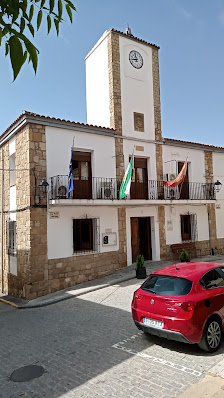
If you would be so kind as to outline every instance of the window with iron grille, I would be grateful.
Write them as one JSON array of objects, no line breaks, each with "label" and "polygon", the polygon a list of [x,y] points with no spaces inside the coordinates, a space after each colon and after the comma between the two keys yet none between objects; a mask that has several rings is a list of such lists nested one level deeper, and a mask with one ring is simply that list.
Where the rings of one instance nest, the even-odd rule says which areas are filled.
[{"label": "window with iron grille", "polygon": [[180,215],[181,221],[181,235],[182,241],[197,241],[198,237],[197,224],[197,215],[195,214],[183,214],[185,215]]},{"label": "window with iron grille", "polygon": [[73,219],[73,247],[74,253],[80,252],[81,253],[85,253],[99,251],[99,220],[97,219],[88,218],[84,218],[82,219]]},{"label": "window with iron grille", "polygon": [[8,254],[12,256],[16,256],[16,221],[10,220],[8,222]]}]

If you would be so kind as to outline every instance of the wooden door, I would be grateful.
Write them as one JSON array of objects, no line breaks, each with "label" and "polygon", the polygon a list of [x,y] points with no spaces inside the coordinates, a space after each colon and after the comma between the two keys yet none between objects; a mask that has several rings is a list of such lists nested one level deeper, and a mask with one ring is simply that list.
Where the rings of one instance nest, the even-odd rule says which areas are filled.
[{"label": "wooden door", "polygon": [[80,152],[74,152],[73,157],[73,169],[74,189],[73,198],[76,199],[91,199],[92,197],[92,185],[91,162],[91,155],[90,153]]},{"label": "wooden door", "polygon": [[140,254],[143,255],[145,260],[151,260],[152,258],[151,238],[151,228],[150,217],[141,217],[143,218],[139,218],[139,227],[140,247]]},{"label": "wooden door", "polygon": [[131,218],[131,236],[132,254],[132,262],[135,262],[137,258],[137,257],[140,253],[140,247],[139,228],[139,219],[137,218]]},{"label": "wooden door", "polygon": [[138,158],[134,158],[134,168],[131,186],[131,199],[148,199],[148,182],[147,163],[147,159]]},{"label": "wooden door", "polygon": [[182,241],[190,241],[191,239],[191,220],[190,215],[181,215],[181,235]]},{"label": "wooden door", "polygon": [[[186,175],[184,181],[184,182],[179,185],[180,199],[189,199],[189,185],[188,170],[188,166],[187,169]],[[179,174],[184,164],[184,162],[178,162],[178,172]]]}]

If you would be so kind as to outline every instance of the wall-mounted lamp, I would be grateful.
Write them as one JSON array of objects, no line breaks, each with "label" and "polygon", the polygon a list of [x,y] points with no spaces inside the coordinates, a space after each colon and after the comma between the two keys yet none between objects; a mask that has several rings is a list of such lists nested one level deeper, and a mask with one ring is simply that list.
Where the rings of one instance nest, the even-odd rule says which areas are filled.
[{"label": "wall-mounted lamp", "polygon": [[220,191],[222,187],[222,183],[218,180],[214,183],[215,189],[215,191],[218,192]]},{"label": "wall-mounted lamp", "polygon": [[48,187],[49,185],[47,181],[45,180],[47,179],[43,179],[39,185],[41,187]]},{"label": "wall-mounted lamp", "polygon": [[40,201],[41,203],[43,199],[46,199],[47,195],[48,187],[49,185],[47,181],[45,180],[47,179],[42,179],[41,183],[39,184],[40,190],[40,194],[39,199],[40,197]]}]

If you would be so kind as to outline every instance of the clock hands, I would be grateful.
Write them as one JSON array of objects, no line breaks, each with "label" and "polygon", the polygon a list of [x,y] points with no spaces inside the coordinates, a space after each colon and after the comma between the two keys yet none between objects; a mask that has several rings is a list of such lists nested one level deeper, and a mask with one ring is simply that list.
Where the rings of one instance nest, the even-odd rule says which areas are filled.
[{"label": "clock hands", "polygon": [[138,69],[140,69],[143,65],[143,61],[142,57],[140,53],[134,50],[132,50],[129,54],[129,61],[131,62],[132,66],[133,66]]}]

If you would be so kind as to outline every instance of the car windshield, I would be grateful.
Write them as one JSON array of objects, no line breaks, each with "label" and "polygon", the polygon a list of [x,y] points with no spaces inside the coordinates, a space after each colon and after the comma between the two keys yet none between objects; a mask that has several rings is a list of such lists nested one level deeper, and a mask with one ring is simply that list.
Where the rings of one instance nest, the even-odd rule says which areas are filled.
[{"label": "car windshield", "polygon": [[168,276],[158,275],[151,275],[143,284],[140,288],[144,290],[154,294],[170,296],[178,296],[187,295],[190,291],[192,287],[192,282],[186,279],[182,278]]}]

